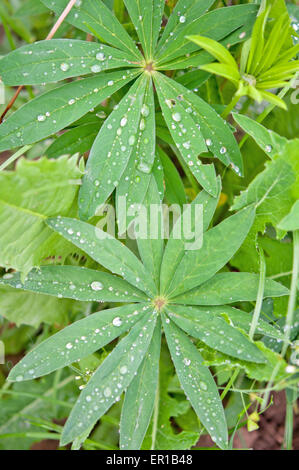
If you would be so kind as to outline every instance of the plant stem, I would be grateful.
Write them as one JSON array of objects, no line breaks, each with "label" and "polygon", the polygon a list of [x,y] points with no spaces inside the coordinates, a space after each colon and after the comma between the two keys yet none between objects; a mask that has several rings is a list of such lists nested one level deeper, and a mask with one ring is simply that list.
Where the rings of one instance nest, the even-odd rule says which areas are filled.
[{"label": "plant stem", "polygon": [[261,311],[264,293],[265,282],[266,274],[266,265],[265,260],[264,253],[262,248],[259,248],[260,262],[260,271],[259,284],[257,298],[253,316],[250,328],[249,335],[250,340],[253,340],[254,335],[257,327]]},{"label": "plant stem", "polygon": [[0,166],[0,171],[2,171],[12,163],[18,158],[24,154],[33,147],[31,146],[33,145],[28,145],[23,147],[16,152]]},{"label": "plant stem", "polygon": [[234,372],[226,386],[223,391],[220,398],[223,400],[229,391],[231,387],[236,379],[240,371],[240,368],[237,368]]},{"label": "plant stem", "polygon": [[233,109],[234,109],[240,98],[240,96],[236,94],[235,94],[232,99],[230,103],[227,105],[225,109],[221,115],[222,118],[225,119],[226,119]]},{"label": "plant stem", "polygon": [[287,316],[285,326],[285,334],[284,341],[282,349],[282,356],[284,356],[288,347],[290,338],[291,330],[293,323],[294,315],[296,304],[297,284],[298,280],[299,268],[299,230],[293,231],[293,269],[289,299]]},{"label": "plant stem", "polygon": [[159,411],[160,391],[159,379],[158,377],[157,389],[156,393],[154,409],[153,420],[152,433],[151,435],[152,439],[151,450],[155,450],[156,439],[158,424]]}]

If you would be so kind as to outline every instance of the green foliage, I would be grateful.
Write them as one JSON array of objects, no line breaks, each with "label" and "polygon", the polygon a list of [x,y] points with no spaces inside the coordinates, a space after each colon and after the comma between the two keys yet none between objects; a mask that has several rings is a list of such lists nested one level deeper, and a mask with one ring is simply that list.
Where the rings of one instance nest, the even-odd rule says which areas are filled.
[{"label": "green foliage", "polygon": [[[6,98],[1,113],[14,95],[16,86],[24,87],[0,125],[0,313],[0,354],[5,347],[5,364],[0,365],[0,449],[30,449],[33,444],[49,438],[63,448],[70,443],[72,450],[183,450],[202,445],[198,440],[204,434],[211,435],[215,448],[232,449],[237,428],[257,429],[257,416],[263,411],[273,390],[287,390],[286,448],[292,447],[291,414],[298,387],[298,285],[299,175],[297,91],[290,88],[298,70],[298,7],[283,0],[235,1],[232,6],[210,0],[103,0],[77,0],[51,39],[45,39],[55,20],[59,20],[70,0],[4,0],[0,7],[0,21],[6,35],[0,46],[0,95],[4,81]],[[260,252],[264,252],[265,266],[260,266]]]}]

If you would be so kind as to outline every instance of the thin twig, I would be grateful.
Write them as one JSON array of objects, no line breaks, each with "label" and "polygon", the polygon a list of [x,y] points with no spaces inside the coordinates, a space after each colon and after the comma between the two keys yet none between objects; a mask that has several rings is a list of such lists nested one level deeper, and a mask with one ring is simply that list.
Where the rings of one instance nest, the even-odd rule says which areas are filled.
[{"label": "thin twig", "polygon": [[[72,9],[76,2],[76,0],[70,0],[68,4],[47,36],[45,40],[48,40],[52,39],[56,32]],[[8,112],[12,107],[17,99],[20,93],[24,87],[24,85],[20,86],[19,86],[15,94],[8,104],[6,108],[2,114],[0,118],[0,124],[3,122],[4,118]]]}]

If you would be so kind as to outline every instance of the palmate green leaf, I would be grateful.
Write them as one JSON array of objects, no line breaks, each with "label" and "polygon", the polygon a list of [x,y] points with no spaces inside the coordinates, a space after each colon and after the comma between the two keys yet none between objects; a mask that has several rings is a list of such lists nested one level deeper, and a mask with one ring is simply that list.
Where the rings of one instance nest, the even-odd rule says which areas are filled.
[{"label": "palmate green leaf", "polygon": [[264,49],[265,39],[264,35],[266,22],[269,16],[270,6],[260,11],[253,28],[248,59],[246,69],[247,73],[253,74],[257,68],[262,58]]},{"label": "palmate green leaf", "polygon": [[154,52],[157,42],[160,30],[165,3],[165,0],[124,0],[124,2],[137,32],[146,60],[151,61],[154,57]]},{"label": "palmate green leaf", "polygon": [[235,252],[239,249],[247,235],[253,223],[255,216],[255,210],[252,206],[228,218],[207,232],[203,238],[203,246],[198,250],[190,250],[186,251],[174,274],[166,295],[172,298],[195,287],[200,285],[212,278],[231,258]]},{"label": "palmate green leaf", "polygon": [[151,342],[143,360],[138,370],[136,375],[127,389],[123,406],[120,424],[120,450],[135,450],[140,449],[145,435],[151,419],[154,407],[159,377],[159,363],[161,343],[161,320],[158,318]]},{"label": "palmate green leaf", "polygon": [[[148,192],[151,181],[156,177],[159,170],[159,159],[155,157],[156,138],[155,133],[155,108],[152,82],[148,79],[146,84],[146,88],[142,103],[142,107],[138,109],[139,115],[134,122],[134,126],[130,126],[128,129],[133,144],[130,149],[131,153],[130,159],[126,168],[122,175],[116,190],[116,203],[118,213],[124,214],[124,210],[127,215],[128,226],[134,217],[134,214],[130,215],[131,212],[130,207],[133,205],[143,204]],[[123,227],[123,232],[128,227]],[[121,117],[120,123],[123,118]]]},{"label": "palmate green leaf", "polygon": [[264,363],[265,360],[257,347],[235,328],[231,326],[221,317],[194,307],[171,305],[167,310],[168,317],[172,320],[183,330],[191,336],[200,340],[212,348],[229,355],[247,361],[260,363]]},{"label": "palmate green leaf", "polygon": [[91,109],[99,104],[137,76],[139,72],[131,72],[127,71],[120,71],[103,74],[66,84],[43,94],[25,104],[4,122],[0,125],[0,151],[37,142],[66,127],[84,115]]},{"label": "palmate green leaf", "polygon": [[182,396],[175,396],[170,392],[171,383],[175,376],[174,367],[165,343],[162,343],[159,370],[159,380],[158,389],[156,394],[154,412],[142,446],[142,450],[182,450],[189,449],[198,443],[199,433],[192,429],[187,431],[183,430],[179,434],[173,425],[173,421],[177,422],[177,418],[187,413],[190,409],[190,403]]},{"label": "palmate green leaf", "polygon": [[[298,184],[299,180],[298,147],[298,140],[288,141],[283,151],[274,158],[273,161],[268,162],[264,171],[258,174],[245,191],[236,197],[232,210],[238,210],[253,203],[257,206],[255,223],[252,229],[251,233],[255,234],[259,231],[264,232],[266,224],[272,224],[275,228],[283,217],[287,215],[295,201],[299,198]],[[281,238],[284,232],[277,232]]]},{"label": "palmate green leaf", "polygon": [[0,278],[0,284],[7,285],[20,289],[38,293],[46,294],[60,298],[68,298],[81,301],[112,302],[134,302],[142,300],[146,300],[146,296],[124,280],[111,274],[82,267],[74,266],[42,266],[44,267],[30,271],[23,283],[20,274],[7,274]]},{"label": "palmate green leaf", "polygon": [[163,231],[164,227],[163,220],[163,212],[158,210],[157,212],[155,222],[152,221],[151,217],[153,217],[151,209],[155,206],[161,209],[161,199],[156,182],[153,176],[148,188],[144,202],[145,208],[147,212],[145,222],[140,222],[138,230],[140,230],[140,224],[144,225],[141,229],[146,231],[142,234],[136,234],[138,249],[142,262],[148,274],[153,280],[155,283],[157,291],[159,291],[160,279],[160,271],[164,248],[164,240]]},{"label": "palmate green leaf", "polygon": [[1,171],[0,176],[0,220],[2,228],[0,238],[0,266],[8,269],[12,268],[27,274],[33,266],[38,266],[42,263],[52,262],[49,257],[60,256],[63,262],[67,255],[73,253],[73,246],[51,231],[44,222],[48,216],[67,215],[74,215],[74,204],[77,196],[82,174],[82,170],[77,165],[77,158],[62,157],[56,160],[48,160],[44,158],[34,161],[19,159],[15,171]]},{"label": "palmate green leaf", "polygon": [[203,360],[200,354],[194,345],[190,340],[171,320],[169,324],[163,315],[162,320],[167,342],[171,355],[179,380],[184,391],[201,422],[206,428],[214,442],[222,449],[226,448],[228,439],[227,434],[227,427],[223,408],[216,385],[208,368],[202,364]]},{"label": "palmate green leaf", "polygon": [[160,74],[155,74],[154,78],[157,88],[160,104],[167,124],[175,142],[193,174],[203,186],[205,190],[216,196],[217,192],[215,173],[202,173],[204,167],[198,163],[197,156],[208,148],[214,155],[226,165],[232,165],[236,172],[241,175],[243,171],[242,157],[236,141],[231,130],[226,122],[205,101],[183,86]]},{"label": "palmate green leaf", "polygon": [[283,150],[288,141],[286,138],[281,136],[273,131],[266,128],[257,122],[247,116],[233,113],[233,118],[237,123],[246,133],[250,135],[264,152],[266,152],[269,157],[272,158]]},{"label": "palmate green leaf", "polygon": [[89,224],[74,219],[58,217],[54,219],[47,219],[48,226],[85,252],[97,262],[114,273],[120,275],[130,283],[150,295],[156,290],[155,286],[152,279],[150,279],[144,267],[137,257],[121,242],[102,230]]},{"label": "palmate green leaf", "polygon": [[73,155],[77,153],[83,154],[90,149],[99,131],[100,127],[100,123],[93,124],[91,123],[76,127],[64,133],[60,136],[49,146],[45,152],[48,158],[57,158],[63,155]]},{"label": "palmate green leaf", "polygon": [[81,303],[65,299],[56,299],[50,296],[26,292],[12,288],[7,285],[3,286],[0,278],[0,315],[18,326],[23,325],[30,325],[37,328],[43,323],[52,325],[55,324],[64,325],[69,321],[68,314],[81,308]]},{"label": "palmate green leaf", "polygon": [[[202,152],[206,152],[207,148],[202,134],[199,128],[199,123],[196,122],[191,114],[193,110],[190,107],[190,112],[186,111],[186,107],[190,103],[183,103],[186,94],[191,92],[183,87],[178,85],[170,79],[167,83],[164,76],[155,73],[154,79],[163,115],[170,132],[183,158],[193,174],[206,191],[215,196],[216,190],[216,177],[215,170],[213,165],[203,165],[197,156]],[[177,98],[181,96],[181,100]]]},{"label": "palmate green leaf", "polygon": [[186,29],[186,27],[205,13],[213,4],[215,0],[178,0],[169,18],[162,35],[157,47],[156,55],[158,56],[163,53],[168,47],[168,43],[172,41],[173,37],[177,38],[178,34],[182,31]]},{"label": "palmate green leaf", "polygon": [[129,330],[132,326],[138,322],[146,311],[144,304],[137,305],[128,305],[97,312],[63,329],[40,344],[26,355],[26,357],[15,366],[10,373],[8,379],[11,381],[19,381],[30,380],[50,373],[88,356],[112,341],[123,333]]},{"label": "palmate green leaf", "polygon": [[186,27],[180,28],[180,32],[176,33],[174,41],[170,40],[159,52],[157,56],[157,65],[162,68],[168,63],[179,57],[184,56],[198,50],[199,46],[190,43],[186,36],[198,34],[219,41],[237,30],[239,35],[242,33],[245,25],[251,29],[257,13],[257,5],[239,5],[228,8],[220,8],[212,11],[200,17],[196,16],[189,24],[186,17]]},{"label": "palmate green leaf", "polygon": [[[95,36],[121,50],[132,55],[132,60],[142,60],[142,56],[134,42],[120,23],[103,1],[95,0],[81,0],[70,12],[67,17],[66,21],[78,28],[87,33],[93,33]],[[68,0],[42,0],[45,5],[59,15],[63,12],[68,3]]]},{"label": "palmate green leaf", "polygon": [[[214,277],[203,284],[173,299],[174,302],[179,304],[200,305],[220,305],[229,304],[241,301],[255,301],[257,297],[259,281],[259,275],[251,273],[226,272],[217,274]],[[278,297],[288,295],[289,291],[286,287],[270,279],[266,279],[264,293],[263,297]]]},{"label": "palmate green leaf", "polygon": [[[81,217],[86,220],[95,215],[97,208],[106,201],[107,197],[111,194],[118,185],[131,157],[136,159],[138,156],[138,170],[147,174],[151,171],[150,163],[153,164],[155,144],[153,118],[152,93],[149,88],[153,88],[148,76],[142,75],[135,83],[117,107],[106,120],[94,143],[88,160],[86,172],[80,192],[79,203]],[[149,125],[150,133],[146,131],[146,135],[143,139],[143,131],[139,129],[142,122],[146,129],[145,117],[150,117]],[[147,105],[150,101],[151,107]],[[142,154],[138,155],[140,150]],[[131,175],[127,175],[129,179]]]},{"label": "palmate green leaf", "polygon": [[53,40],[41,41],[32,44],[23,46],[3,57],[0,61],[0,72],[2,80],[5,85],[16,86],[14,85],[39,84],[57,82],[72,77],[81,76],[93,73],[97,73],[108,70],[125,67],[125,68],[136,67],[132,62],[132,56],[124,52],[108,46],[92,42],[66,39],[51,39]]},{"label": "palmate green leaf", "polygon": [[[161,293],[165,293],[169,287],[170,284],[177,269],[185,254],[185,243],[188,241],[183,238],[174,238],[174,231],[173,231],[167,243],[164,253],[161,267],[160,282],[160,287]],[[203,232],[207,231],[217,206],[221,190],[221,181],[219,176],[217,180],[218,186],[218,197],[214,198],[205,191],[202,191],[194,200],[191,204],[191,208],[192,210],[197,205],[202,206],[203,214]],[[178,227],[181,227],[181,234],[183,231],[184,225],[184,216],[185,212],[183,212],[183,216],[178,219],[176,223]],[[191,209],[192,218],[191,231],[194,231],[196,219]],[[174,228],[176,228],[176,224]]]},{"label": "palmate green leaf", "polygon": [[97,422],[100,418],[112,405],[116,401],[118,401],[123,391],[127,389],[134,377],[149,347],[153,334],[156,322],[156,314],[152,312],[144,316],[131,330],[128,334],[114,349],[99,367],[83,390],[77,402],[72,411],[64,428],[61,440],[61,445],[65,445]]},{"label": "palmate green leaf", "polygon": [[288,214],[279,222],[278,227],[280,230],[291,231],[299,230],[299,200],[297,200],[292,207],[290,213]]}]

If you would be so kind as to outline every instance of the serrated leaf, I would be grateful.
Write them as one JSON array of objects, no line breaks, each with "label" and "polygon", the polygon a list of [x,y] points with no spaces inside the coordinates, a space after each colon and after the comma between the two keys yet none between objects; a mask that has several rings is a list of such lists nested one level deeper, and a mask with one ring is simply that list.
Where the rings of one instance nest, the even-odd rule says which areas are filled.
[{"label": "serrated leaf", "polygon": [[165,0],[124,0],[124,2],[134,25],[140,41],[146,60],[151,61],[154,57],[154,52],[157,42],[160,30],[165,3]]},{"label": "serrated leaf", "polygon": [[66,239],[83,250],[97,262],[114,273],[120,275],[130,283],[140,289],[151,295],[155,291],[155,287],[153,281],[149,279],[146,271],[144,267],[137,257],[122,243],[107,233],[98,228],[84,222],[78,220],[59,217],[55,219],[48,219],[47,224],[55,231],[59,233]]},{"label": "serrated leaf", "polygon": [[7,286],[3,287],[0,279],[0,315],[18,326],[23,325],[30,325],[37,328],[43,323],[50,325],[56,324],[63,325],[67,323],[69,314],[81,306],[81,304],[64,299],[56,299],[49,296],[39,294],[24,292]]},{"label": "serrated leaf", "polygon": [[204,359],[204,363],[208,366],[217,366],[224,365],[228,369],[234,369],[238,367],[245,369],[247,376],[252,379],[260,381],[269,381],[273,379],[273,370],[278,368],[275,380],[278,381],[287,378],[288,375],[285,371],[287,364],[283,358],[278,354],[272,351],[261,342],[255,342],[256,345],[268,361],[264,364],[259,364],[238,360],[219,352],[216,352],[209,348],[205,345],[199,349]]},{"label": "serrated leaf", "polygon": [[9,381],[18,381],[31,380],[34,378],[43,376],[88,356],[112,341],[123,333],[129,330],[132,326],[138,322],[144,313],[143,309],[144,305],[128,305],[112,309],[97,312],[68,326],[43,342],[27,354],[25,358],[16,365],[11,371],[9,375]]},{"label": "serrated leaf", "polygon": [[[129,35],[113,14],[110,9],[106,6],[104,2],[96,0],[80,0],[70,12],[67,17],[66,21],[72,24],[76,27],[87,33],[92,33],[99,38],[119,49],[132,55],[133,60],[142,60],[142,56],[137,47]],[[68,3],[68,0],[41,0],[45,5],[59,15],[63,12]]]},{"label": "serrated leaf", "polygon": [[45,259],[55,256],[59,256],[63,259],[74,251],[72,246],[53,233],[45,224],[46,216],[67,215],[74,215],[74,210],[73,206],[77,195],[82,173],[77,165],[77,158],[70,158],[64,157],[56,160],[49,160],[42,158],[37,161],[32,161],[21,159],[17,162],[16,171],[5,171],[0,173],[0,219],[2,229],[0,239],[0,265],[8,269],[12,268],[26,274],[34,266],[38,266],[42,263],[53,262]]},{"label": "serrated leaf", "polygon": [[279,153],[283,151],[286,144],[287,144],[288,140],[273,131],[266,128],[257,122],[247,116],[233,113],[233,118],[237,123],[246,133],[250,135],[264,152],[266,152],[269,157],[272,158]]},{"label": "serrated leaf", "polygon": [[108,302],[134,302],[142,300],[146,300],[146,296],[124,280],[118,277],[104,272],[77,266],[44,266],[40,268],[32,270],[26,277],[23,283],[20,274],[7,274],[0,279],[0,284],[7,285],[23,290],[50,295],[60,298],[66,298],[83,301]]},{"label": "serrated leaf", "polygon": [[168,63],[181,56],[184,56],[198,50],[199,46],[192,44],[188,41],[187,36],[194,35],[201,35],[219,41],[237,30],[239,35],[243,30],[242,28],[245,24],[251,26],[254,21],[257,10],[257,5],[240,5],[227,8],[228,7],[216,9],[201,16],[195,16],[189,24],[186,20],[186,26],[180,29],[177,35],[176,33],[175,41],[170,41],[159,51],[157,64],[162,68]]},{"label": "serrated leaf", "polygon": [[216,385],[208,368],[202,365],[203,359],[190,339],[171,321],[168,324],[163,316],[163,326],[165,333],[167,342],[176,370],[179,380],[184,391],[201,422],[211,436],[214,442],[222,449],[226,448],[227,444],[227,427],[223,408]]},{"label": "serrated leaf", "polygon": [[24,105],[5,121],[0,125],[0,151],[5,150],[39,141],[64,128],[78,119],[126,84],[135,78],[139,72],[117,71],[75,81],[49,91],[28,102]]},{"label": "serrated leaf", "polygon": [[[212,278],[200,286],[189,291],[173,299],[174,303],[194,305],[218,305],[229,304],[241,301],[255,301],[257,297],[259,281],[259,275],[251,273],[226,272],[217,274]],[[271,297],[278,297],[288,295],[289,291],[286,287],[281,284],[270,279],[265,280],[264,298]]]},{"label": "serrated leaf", "polygon": [[213,312],[209,312],[193,307],[171,305],[167,310],[167,315],[183,330],[191,336],[200,340],[212,348],[229,355],[247,361],[261,363],[265,362],[263,356],[254,344],[236,329],[230,325],[221,317],[213,314]]},{"label": "serrated leaf", "polygon": [[48,158],[57,158],[63,155],[73,155],[77,153],[83,154],[90,149],[99,131],[100,127],[100,122],[99,124],[85,124],[81,126],[76,127],[66,132],[61,135],[49,146],[45,152]]},{"label": "serrated leaf", "polygon": [[255,217],[255,212],[254,208],[250,207],[245,210],[241,211],[226,219],[215,227],[208,231],[203,238],[203,246],[198,250],[187,250],[176,270],[168,291],[168,296],[174,297],[193,288],[202,284],[213,277],[230,259],[236,251],[240,248],[252,225]]},{"label": "serrated leaf", "polygon": [[[95,215],[97,208],[102,205],[118,185],[132,155],[139,150],[139,142],[142,146],[143,152],[150,149],[150,155],[152,155],[154,141],[146,136],[146,143],[142,142],[142,134],[140,135],[138,130],[140,122],[143,118],[143,114],[149,115],[149,109],[145,102],[145,94],[147,90],[151,85],[147,77],[143,75],[135,83],[117,107],[106,120],[99,133],[92,147],[88,161],[85,175],[79,198],[80,216],[86,220]],[[138,168],[144,171],[142,164],[146,169],[145,173],[149,173],[151,169],[147,164],[141,161]],[[147,157],[153,160],[153,156]]]},{"label": "serrated leaf", "polygon": [[127,389],[123,406],[120,424],[120,450],[135,450],[140,449],[152,416],[156,396],[159,377],[159,363],[161,343],[161,321],[158,317],[154,333],[148,350],[138,370],[136,375]]},{"label": "serrated leaf", "polygon": [[0,71],[1,77],[5,85],[15,86],[16,85],[28,85],[56,82],[72,77],[81,76],[93,73],[97,73],[108,70],[125,67],[125,68],[136,67],[132,62],[132,56],[109,46],[92,42],[68,39],[51,39],[53,40],[41,41],[32,44],[23,46],[3,57],[0,62]]},{"label": "serrated leaf", "polygon": [[[298,140],[294,140],[287,143],[283,152],[277,155],[272,161],[267,163],[264,171],[258,174],[245,191],[236,197],[232,210],[237,210],[248,205],[253,203],[257,205],[256,216],[256,221],[251,231],[255,233],[259,231],[264,232],[266,224],[271,223],[274,227],[280,222],[282,218],[288,214],[292,206],[299,196],[298,185],[299,177],[298,154]],[[281,232],[277,234],[281,236]]]},{"label": "serrated leaf", "polygon": [[[216,182],[215,178],[205,183],[205,176],[207,180],[208,175],[201,176],[202,166],[198,164],[197,156],[208,148],[214,155],[226,165],[233,165],[233,168],[241,175],[243,171],[242,157],[236,141],[231,130],[226,122],[205,101],[183,86],[160,74],[156,74],[155,79],[156,85],[161,107],[167,124],[175,142],[194,175],[207,191],[211,192],[211,194],[216,195]],[[189,129],[188,138],[184,133],[184,129]]]},{"label": "serrated leaf", "polygon": [[288,214],[279,222],[278,227],[280,230],[291,231],[299,230],[299,200],[297,200],[292,207],[290,213]]},{"label": "serrated leaf", "polygon": [[131,330],[128,334],[114,349],[99,367],[83,390],[77,402],[72,411],[64,428],[61,440],[61,445],[65,445],[73,440],[85,430],[95,424],[100,418],[111,406],[114,402],[118,400],[123,391],[127,388],[133,379],[149,347],[155,326],[156,322],[156,315],[147,313]]},{"label": "serrated leaf", "polygon": [[[174,274],[185,254],[186,240],[183,238],[174,237],[176,226],[183,228],[185,212],[182,215],[177,221],[173,231],[167,243],[164,253],[162,262],[160,278],[161,290],[162,294],[166,292],[173,278]],[[217,180],[218,186],[218,197],[214,198],[205,191],[202,191],[194,200],[191,204],[191,214],[192,216],[191,231],[195,231],[196,213],[192,214],[192,210],[197,205],[202,207],[203,223],[202,229],[204,233],[208,228],[217,206],[221,190],[221,181],[219,177]]]}]

